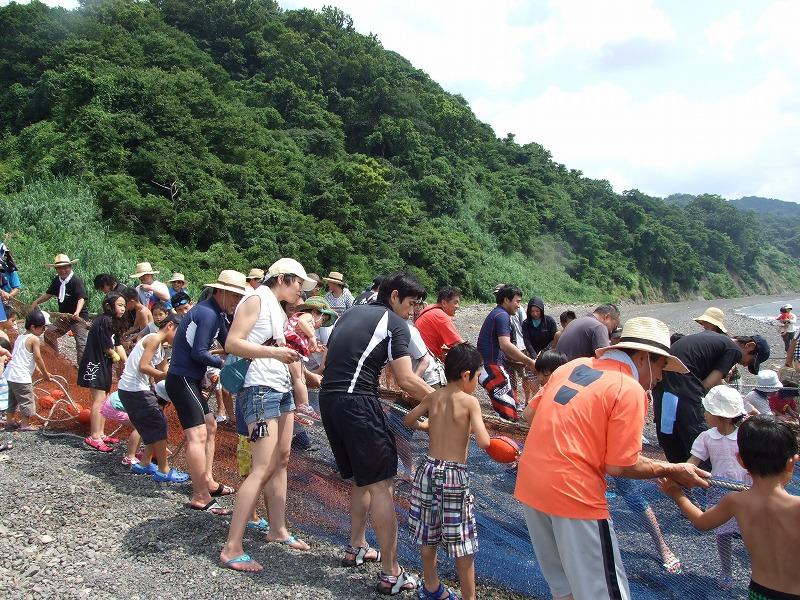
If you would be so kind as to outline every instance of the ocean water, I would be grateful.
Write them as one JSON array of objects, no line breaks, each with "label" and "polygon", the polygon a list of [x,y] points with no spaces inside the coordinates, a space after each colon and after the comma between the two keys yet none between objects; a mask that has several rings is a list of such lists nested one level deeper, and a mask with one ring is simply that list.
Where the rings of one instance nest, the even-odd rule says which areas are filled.
[{"label": "ocean water", "polygon": [[800,298],[787,298],[783,300],[760,304],[745,306],[734,310],[735,313],[762,321],[769,322],[773,321],[780,313],[780,307],[787,303],[791,304],[794,308],[796,314],[800,309]]}]

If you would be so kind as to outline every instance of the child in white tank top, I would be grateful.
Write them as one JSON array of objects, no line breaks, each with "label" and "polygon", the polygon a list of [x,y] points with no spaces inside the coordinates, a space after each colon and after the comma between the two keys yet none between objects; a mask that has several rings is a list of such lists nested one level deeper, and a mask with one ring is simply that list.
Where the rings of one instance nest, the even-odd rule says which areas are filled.
[{"label": "child in white tank top", "polygon": [[[32,375],[37,366],[40,371],[44,381],[50,381],[50,375],[41,356],[39,336],[43,334],[48,323],[44,314],[37,310],[27,315],[25,323],[25,333],[19,336],[15,342],[12,352],[12,357],[5,370],[5,375],[9,388],[9,399],[6,428],[22,431],[31,431],[38,429],[30,424],[30,418],[35,415],[36,409],[35,397],[33,392]],[[19,421],[15,419],[19,411]]]}]

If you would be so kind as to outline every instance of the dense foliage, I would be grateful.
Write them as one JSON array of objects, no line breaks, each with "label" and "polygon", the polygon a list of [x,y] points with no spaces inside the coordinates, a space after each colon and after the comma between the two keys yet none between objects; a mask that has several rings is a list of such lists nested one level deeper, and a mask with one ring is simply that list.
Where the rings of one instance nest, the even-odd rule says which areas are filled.
[{"label": "dense foliage", "polygon": [[[131,261],[147,259],[164,269],[194,270],[199,277],[223,267],[263,266],[282,255],[294,256],[318,273],[332,268],[346,273],[355,288],[376,274],[409,265],[431,287],[447,283],[461,286],[470,297],[485,298],[496,281],[513,281],[552,300],[586,300],[615,297],[656,298],[695,294],[726,295],[800,284],[797,263],[773,246],[761,223],[715,196],[700,196],[682,208],[633,191],[618,196],[605,181],[592,180],[553,161],[548,151],[536,143],[518,145],[511,134],[501,139],[475,117],[463,97],[450,94],[400,56],[383,49],[377,38],[356,33],[350,18],[337,9],[282,11],[273,0],[86,0],[73,12],[36,3],[0,7],[0,188],[12,202],[26,202],[25,184],[58,175],[80,183],[52,182],[48,186],[80,185],[91,191],[110,227],[109,235]],[[62,238],[48,240],[51,254],[62,249]]]}]

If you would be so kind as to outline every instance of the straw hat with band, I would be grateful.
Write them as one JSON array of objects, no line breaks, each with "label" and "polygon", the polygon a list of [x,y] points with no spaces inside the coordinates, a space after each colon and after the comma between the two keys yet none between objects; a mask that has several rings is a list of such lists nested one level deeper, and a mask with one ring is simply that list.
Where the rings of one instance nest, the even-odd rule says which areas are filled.
[{"label": "straw hat with band", "polygon": [[136,265],[135,273],[130,275],[131,278],[139,278],[145,275],[151,274],[149,275],[159,274],[159,271],[153,270],[152,265],[148,262],[141,262]]},{"label": "straw hat with band", "polygon": [[668,327],[662,322],[651,317],[637,317],[628,320],[624,325],[618,344],[596,349],[596,356],[599,357],[609,350],[626,348],[640,350],[668,358],[664,370],[685,374],[689,372],[687,368],[680,359],[670,354],[670,333]]},{"label": "straw hat with band", "polygon": [[327,276],[322,278],[325,282],[337,284],[344,287],[345,286],[343,273],[332,271]]},{"label": "straw hat with band", "polygon": [[70,266],[78,263],[78,259],[70,260],[69,256],[65,254],[58,254],[53,258],[53,263],[45,265],[51,268],[54,268],[64,266]]},{"label": "straw hat with band", "polygon": [[784,387],[777,374],[774,370],[766,369],[758,371],[757,380],[754,389],[765,392],[774,392]]},{"label": "straw hat with band", "polygon": [[728,333],[724,325],[724,313],[721,309],[714,307],[710,307],[701,315],[693,319],[694,321],[699,323],[704,322],[718,327],[722,333]]},{"label": "straw hat with band", "polygon": [[173,272],[172,276],[171,277],[168,281],[170,283],[178,281],[184,282],[185,284],[186,280],[183,274],[179,272]]},{"label": "straw hat with band", "polygon": [[248,280],[256,279],[260,280],[264,280],[264,270],[256,268],[251,268],[246,278]]},{"label": "straw hat with band", "polygon": [[703,406],[706,411],[715,416],[734,419],[745,414],[743,399],[740,393],[735,389],[726,385],[719,385],[710,389],[702,399]]},{"label": "straw hat with band", "polygon": [[302,291],[311,291],[316,287],[317,282],[308,277],[305,269],[297,260],[289,258],[281,258],[270,266],[265,277],[269,278],[280,275],[294,275],[298,277],[302,280]]},{"label": "straw hat with band", "polygon": [[225,291],[229,291],[237,294],[244,295],[247,291],[245,274],[234,270],[222,270],[216,282],[204,285],[204,287],[208,287]]},{"label": "straw hat with band", "polygon": [[296,311],[317,310],[328,317],[321,325],[321,327],[327,327],[332,326],[338,317],[337,313],[331,309],[330,305],[323,298],[318,296],[314,296],[309,298],[295,308]]}]

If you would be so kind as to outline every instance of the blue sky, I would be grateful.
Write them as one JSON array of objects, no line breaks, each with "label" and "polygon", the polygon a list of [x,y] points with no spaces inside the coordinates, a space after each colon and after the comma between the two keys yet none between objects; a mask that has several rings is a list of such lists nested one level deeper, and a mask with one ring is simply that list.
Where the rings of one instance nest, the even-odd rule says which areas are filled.
[{"label": "blue sky", "polygon": [[[401,54],[450,91],[464,95],[480,120],[490,123],[499,137],[512,131],[520,142],[536,141],[550,150],[556,160],[591,177],[608,179],[617,191],[634,188],[660,197],[675,192],[720,194],[729,198],[753,194],[800,202],[800,34],[800,2],[741,0],[582,0],[496,0],[492,3],[448,0],[278,0],[283,8],[315,8],[331,3],[352,16],[357,31],[376,34],[385,47]],[[46,3],[74,6],[76,1],[52,1]]]}]

